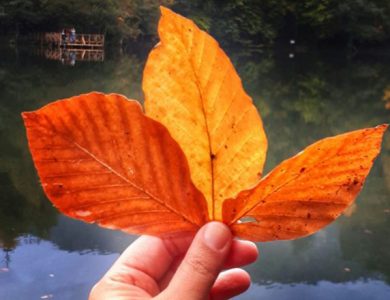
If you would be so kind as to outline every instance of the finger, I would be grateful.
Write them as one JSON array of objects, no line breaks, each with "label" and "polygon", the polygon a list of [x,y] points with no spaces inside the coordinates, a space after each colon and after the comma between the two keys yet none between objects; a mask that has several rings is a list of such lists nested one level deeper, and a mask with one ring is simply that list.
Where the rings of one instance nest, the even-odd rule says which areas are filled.
[{"label": "finger", "polygon": [[[233,240],[230,249],[229,253],[222,269],[228,269],[240,267],[244,266],[253,262],[257,259],[258,255],[258,250],[256,246],[253,242],[238,240]],[[183,257],[179,255],[177,258],[171,265],[168,272],[164,275],[160,282],[160,288],[161,290],[165,289],[168,285],[180,264]]]},{"label": "finger", "polygon": [[160,290],[163,291],[169,284],[176,272],[184,257],[184,255],[183,255],[174,260],[169,269],[162,278],[159,283]]},{"label": "finger", "polygon": [[226,271],[222,272],[218,277],[211,291],[211,300],[222,300],[229,299],[242,293],[248,289],[250,285],[250,278],[249,274],[245,271],[241,269],[233,269]]},{"label": "finger", "polygon": [[88,300],[100,300],[113,299],[117,300],[138,299],[149,299],[153,296],[143,289],[136,286],[131,286],[122,282],[120,282],[104,277],[94,286],[90,292]]},{"label": "finger", "polygon": [[232,241],[232,235],[228,227],[222,223],[218,222],[211,222],[202,227],[196,235],[187,253],[172,279],[166,290],[161,295],[162,299],[186,299],[199,300],[207,298],[212,287],[218,275],[222,269],[229,252]]},{"label": "finger", "polygon": [[255,262],[258,257],[258,251],[257,246],[253,242],[247,241],[237,240],[233,240],[230,250],[229,254],[224,265],[224,269],[228,269],[232,268],[241,267],[249,264]]},{"label": "finger", "polygon": [[157,237],[147,236],[142,236],[127,248],[114,264],[104,277],[109,280],[137,286],[146,291],[150,294],[154,295],[159,292],[159,288],[157,284],[168,270],[176,257],[186,252],[194,236],[188,234],[184,234],[173,238],[162,239]]},{"label": "finger", "polygon": [[148,274],[153,278],[157,280],[163,276],[175,258],[180,255],[186,252],[193,238],[193,235],[181,235],[173,238],[163,239],[151,236],[142,236],[139,238],[126,249],[114,264],[109,272],[114,272],[120,268],[126,267],[138,269]]}]

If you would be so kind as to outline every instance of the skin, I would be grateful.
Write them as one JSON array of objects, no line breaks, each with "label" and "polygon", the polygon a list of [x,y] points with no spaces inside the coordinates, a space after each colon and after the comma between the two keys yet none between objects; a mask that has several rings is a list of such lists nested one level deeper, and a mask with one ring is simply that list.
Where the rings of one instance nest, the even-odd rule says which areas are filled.
[{"label": "skin", "polygon": [[110,269],[92,289],[90,295],[89,300],[113,299],[117,300],[132,299],[144,300],[142,299],[171,300],[179,299],[198,300],[210,299],[215,300],[228,299],[244,292],[250,286],[250,278],[247,272],[238,268],[253,262],[257,259],[258,251],[254,243],[245,241],[235,240],[227,226],[218,222],[210,222],[204,226],[194,235],[183,235],[167,239],[148,236],[142,236],[127,248]]}]

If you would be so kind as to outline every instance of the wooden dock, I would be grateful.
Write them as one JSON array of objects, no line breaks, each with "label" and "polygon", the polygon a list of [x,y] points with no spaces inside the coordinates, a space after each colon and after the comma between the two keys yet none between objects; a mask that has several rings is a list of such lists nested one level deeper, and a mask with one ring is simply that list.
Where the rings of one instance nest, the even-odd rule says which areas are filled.
[{"label": "wooden dock", "polygon": [[95,49],[104,48],[105,38],[103,34],[76,34],[74,39],[71,40],[68,36],[65,41],[62,40],[61,33],[57,32],[50,32],[48,33],[44,33],[41,38],[42,43],[54,46],[70,49],[84,48]]},{"label": "wooden dock", "polygon": [[42,56],[49,60],[56,60],[60,61],[64,64],[69,65],[74,65],[78,62],[103,62],[105,58],[104,52],[104,48],[97,49],[75,48],[71,48],[54,47],[52,48],[42,48],[36,53]]}]

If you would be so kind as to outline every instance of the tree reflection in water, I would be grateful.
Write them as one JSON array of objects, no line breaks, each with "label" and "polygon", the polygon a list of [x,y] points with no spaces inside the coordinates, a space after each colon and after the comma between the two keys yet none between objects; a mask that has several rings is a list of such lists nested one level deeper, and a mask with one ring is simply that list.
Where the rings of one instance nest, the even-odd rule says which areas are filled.
[{"label": "tree reflection in water", "polygon": [[[135,238],[124,234],[107,230],[60,216],[43,195],[28,152],[20,115],[21,111],[35,109],[55,99],[63,98],[93,90],[122,93],[128,97],[142,100],[141,78],[147,50],[140,54],[122,55],[106,53],[105,61],[99,64],[81,63],[70,69],[60,63],[26,55],[2,54],[10,58],[0,61],[0,182],[0,244],[12,268],[14,251],[22,252],[27,236],[35,237],[35,243],[46,239],[57,246],[51,252],[60,254],[62,250],[83,253],[102,254],[121,251]],[[288,58],[288,53],[278,52],[248,53],[243,49],[228,49],[228,53],[237,67],[246,88],[261,112],[269,140],[269,149],[266,170],[270,169],[282,160],[298,152],[307,145],[320,138],[359,128],[377,125],[390,120],[390,111],[384,108],[383,94],[390,83],[390,62],[387,56],[363,55],[349,60],[336,51],[297,53],[292,60]],[[260,244],[261,260],[248,268],[255,282],[262,284],[269,282],[314,284],[325,280],[333,282],[349,282],[364,278],[384,279],[390,284],[390,167],[390,140],[388,132],[383,150],[374,167],[350,217],[343,216],[334,224],[314,235],[300,240]],[[72,274],[69,274],[69,286],[72,286]]]}]

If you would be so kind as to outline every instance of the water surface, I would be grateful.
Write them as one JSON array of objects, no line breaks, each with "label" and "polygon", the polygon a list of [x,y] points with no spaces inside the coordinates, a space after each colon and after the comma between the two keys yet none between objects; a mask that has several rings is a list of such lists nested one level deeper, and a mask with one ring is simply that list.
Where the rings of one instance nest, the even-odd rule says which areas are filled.
[{"label": "water surface", "polygon": [[[91,287],[135,237],[89,225],[59,215],[42,193],[28,150],[20,112],[35,109],[53,100],[91,91],[114,92],[142,101],[141,76],[147,52],[131,54],[109,53],[104,56],[104,61],[69,63],[32,54],[20,51],[1,50],[0,66],[0,299],[85,299]],[[297,51],[291,59],[288,51],[255,53],[249,53],[242,49],[227,49],[239,71],[246,89],[252,97],[262,116],[269,140],[269,149],[266,170],[270,170],[279,162],[298,152],[307,145],[321,138],[356,129],[375,125],[390,121],[390,113],[383,98],[390,85],[390,57],[382,53],[361,53],[351,58],[336,51]],[[387,134],[382,153],[375,163],[367,182],[355,205],[332,225],[314,235],[299,240],[267,243],[259,243],[261,258],[248,268],[253,280],[251,289],[237,299],[390,299],[390,135]]]}]

